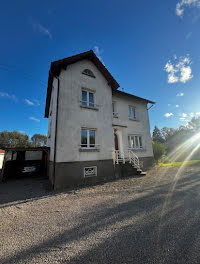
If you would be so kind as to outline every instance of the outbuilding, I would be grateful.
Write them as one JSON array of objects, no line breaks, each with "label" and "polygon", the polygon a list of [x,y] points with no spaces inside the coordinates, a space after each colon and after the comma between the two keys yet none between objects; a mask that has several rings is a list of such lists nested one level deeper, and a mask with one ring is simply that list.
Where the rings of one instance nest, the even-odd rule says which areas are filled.
[{"label": "outbuilding", "polygon": [[39,177],[37,176],[48,178],[49,172],[49,166],[48,168],[49,160],[49,148],[47,147],[35,147],[33,148],[6,148],[5,151],[5,155],[2,168],[2,172],[0,177],[0,181],[19,178],[29,177],[33,176],[34,177]]}]

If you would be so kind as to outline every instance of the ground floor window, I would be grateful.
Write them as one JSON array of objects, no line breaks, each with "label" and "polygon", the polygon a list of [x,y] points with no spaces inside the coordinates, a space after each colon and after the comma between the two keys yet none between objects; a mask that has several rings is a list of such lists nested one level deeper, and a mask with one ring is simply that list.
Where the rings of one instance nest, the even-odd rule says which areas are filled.
[{"label": "ground floor window", "polygon": [[134,149],[141,149],[143,148],[142,141],[142,137],[138,135],[130,135],[128,136],[129,148]]},{"label": "ground floor window", "polygon": [[81,131],[81,147],[84,148],[95,148],[95,133],[96,133],[94,129],[88,129],[82,128]]},{"label": "ground floor window", "polygon": [[84,170],[84,177],[90,177],[97,176],[97,167],[95,166],[91,167],[85,167]]}]

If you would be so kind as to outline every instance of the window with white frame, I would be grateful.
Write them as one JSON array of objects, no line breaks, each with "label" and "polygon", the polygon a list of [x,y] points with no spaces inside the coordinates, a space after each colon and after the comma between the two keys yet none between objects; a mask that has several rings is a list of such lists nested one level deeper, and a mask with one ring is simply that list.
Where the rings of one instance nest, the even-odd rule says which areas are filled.
[{"label": "window with white frame", "polygon": [[84,177],[90,177],[97,176],[97,167],[95,166],[91,167],[84,167]]},{"label": "window with white frame", "polygon": [[135,107],[133,106],[129,106],[129,119],[136,119]]},{"label": "window with white frame", "polygon": [[94,108],[94,94],[93,92],[82,89],[82,99],[81,103],[82,101],[82,106],[84,106]]},{"label": "window with white frame", "polygon": [[142,136],[138,135],[129,135],[128,138],[129,148],[134,149],[141,149],[143,148],[142,141]]},{"label": "window with white frame", "polygon": [[91,149],[89,148],[94,148],[96,147],[95,142],[95,133],[96,133],[94,129],[90,129],[82,128],[81,131],[81,146],[82,148],[86,148]]},{"label": "window with white frame", "polygon": [[118,117],[118,114],[116,108],[116,103],[114,100],[112,103],[113,115],[113,117]]}]

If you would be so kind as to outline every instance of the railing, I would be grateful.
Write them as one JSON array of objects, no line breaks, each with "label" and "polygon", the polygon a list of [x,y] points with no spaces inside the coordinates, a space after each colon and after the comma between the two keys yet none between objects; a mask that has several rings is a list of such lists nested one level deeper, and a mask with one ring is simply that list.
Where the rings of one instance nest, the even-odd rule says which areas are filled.
[{"label": "railing", "polygon": [[126,161],[128,161],[131,165],[132,163],[134,167],[138,169],[140,169],[141,168],[139,159],[138,157],[133,151],[129,150],[125,152],[123,152],[119,150],[114,150],[112,153],[113,163],[115,164],[119,164],[121,162],[125,164]]},{"label": "railing", "polygon": [[119,162],[121,162],[125,163],[125,157],[124,152],[122,152],[118,150],[114,150],[112,153],[113,163],[115,164],[119,164]]},{"label": "railing", "polygon": [[129,150],[128,151],[129,159],[129,163],[133,164],[135,168],[136,167],[138,169],[140,169],[140,162],[138,157],[133,151]]}]

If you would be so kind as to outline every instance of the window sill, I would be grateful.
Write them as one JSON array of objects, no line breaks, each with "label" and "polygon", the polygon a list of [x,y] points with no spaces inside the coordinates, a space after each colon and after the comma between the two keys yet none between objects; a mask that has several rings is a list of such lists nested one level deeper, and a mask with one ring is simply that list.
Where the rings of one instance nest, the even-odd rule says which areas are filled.
[{"label": "window sill", "polygon": [[79,152],[99,152],[100,150],[101,149],[93,148],[79,148]]},{"label": "window sill", "polygon": [[99,109],[95,107],[86,106],[82,105],[79,106],[82,108],[93,110],[98,111]]},{"label": "window sill", "polygon": [[130,122],[131,121],[135,121],[138,122],[139,120],[138,119],[134,119],[129,117]]}]

